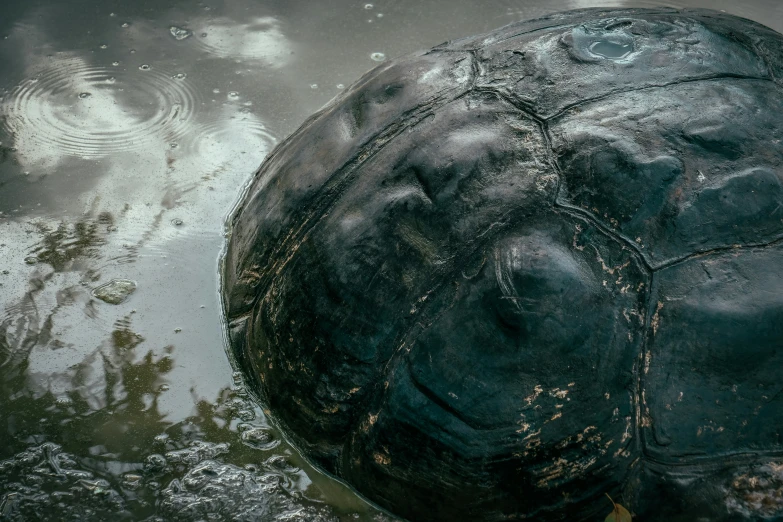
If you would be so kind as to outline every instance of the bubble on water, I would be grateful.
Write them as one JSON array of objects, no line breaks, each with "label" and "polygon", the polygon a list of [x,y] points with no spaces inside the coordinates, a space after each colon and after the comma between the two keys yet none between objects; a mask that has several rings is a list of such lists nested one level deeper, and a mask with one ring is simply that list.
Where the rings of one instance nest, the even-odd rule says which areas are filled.
[{"label": "bubble on water", "polygon": [[183,220],[179,218],[175,218],[170,222],[175,226],[179,226],[183,225]]},{"label": "bubble on water", "polygon": [[274,439],[271,433],[265,429],[256,427],[254,427],[242,432],[241,437],[243,444],[252,448],[262,450],[268,450],[278,445],[279,441]]},{"label": "bubble on water", "polygon": [[374,7],[374,5],[370,3],[368,3],[364,5],[364,9],[369,10],[373,9]]},{"label": "bubble on water", "polygon": [[219,88],[215,88],[211,91],[215,94],[219,94],[221,92]]},{"label": "bubble on water", "polygon": [[318,84],[312,84],[311,83],[310,88],[314,90],[317,89],[318,89]]},{"label": "bubble on water", "polygon": [[174,142],[170,144],[170,148],[172,149],[176,149],[179,146],[178,143]]},{"label": "bubble on water", "polygon": [[378,18],[382,18],[384,16],[383,13],[379,13],[375,16]]},{"label": "bubble on water", "polygon": [[130,25],[130,23],[126,22],[120,25],[122,26],[120,27],[124,28],[128,28]]},{"label": "bubble on water", "polygon": [[143,64],[139,66],[140,71],[141,70],[146,71],[151,69],[150,65],[146,64]]},{"label": "bubble on water", "polygon": [[225,443],[212,443],[200,441],[192,441],[188,448],[167,452],[164,457],[170,462],[175,463],[181,463],[194,465],[208,459],[213,459],[221,455],[228,453],[229,449],[229,444]]},{"label": "bubble on water", "polygon": [[127,489],[132,490],[136,490],[141,486],[142,482],[142,476],[135,473],[127,473],[122,476],[122,486]]},{"label": "bubble on water", "polygon": [[341,83],[340,83],[335,86],[339,89],[344,89],[345,87],[345,85]]},{"label": "bubble on water", "polygon": [[101,44],[100,47],[102,49],[107,49],[108,47],[108,45],[106,44]]},{"label": "bubble on water", "polygon": [[113,12],[108,15],[111,17],[115,17],[117,16],[116,13]]},{"label": "bubble on water", "polygon": [[182,40],[187,38],[192,35],[192,32],[186,29],[175,26],[171,26],[169,29],[172,36],[177,40]]},{"label": "bubble on water", "polygon": [[83,92],[78,95],[78,97],[81,99],[85,99],[91,96],[91,93],[87,92]]},{"label": "bubble on water", "polygon": [[202,38],[207,37],[207,33],[206,32],[202,32],[200,35]]},{"label": "bubble on water", "polygon": [[186,78],[187,78],[187,74],[185,73],[178,73],[172,76],[172,79],[182,80]]},{"label": "bubble on water", "polygon": [[162,392],[168,391],[170,388],[171,387],[167,384],[162,384],[161,386],[160,384],[159,390]]},{"label": "bubble on water", "polygon": [[118,61],[114,61],[113,63],[112,61],[112,66],[116,66],[115,67],[120,65],[120,62]]},{"label": "bubble on water", "polygon": [[181,333],[183,329],[178,327],[174,329],[175,334],[176,333]]},{"label": "bubble on water", "polygon": [[384,53],[380,52],[375,52],[370,55],[370,56],[372,60],[380,62],[385,60],[386,59],[386,55]]},{"label": "bubble on water", "polygon": [[67,407],[73,405],[73,401],[70,397],[64,396],[62,397],[57,398],[55,402],[57,406],[63,407]]},{"label": "bubble on water", "polygon": [[29,256],[24,259],[24,260],[26,264],[31,265],[37,264],[39,260],[38,259],[36,256]]},{"label": "bubble on water", "polygon": [[228,93],[228,98],[233,99],[238,99],[239,95],[239,93],[235,91],[232,91]]},{"label": "bubble on water", "polygon": [[134,49],[130,49],[130,54],[135,54],[136,52],[136,50]]},{"label": "bubble on water", "polygon": [[136,290],[137,286],[134,281],[125,279],[113,279],[113,280],[96,288],[92,292],[93,296],[107,303],[116,305],[123,302]]}]

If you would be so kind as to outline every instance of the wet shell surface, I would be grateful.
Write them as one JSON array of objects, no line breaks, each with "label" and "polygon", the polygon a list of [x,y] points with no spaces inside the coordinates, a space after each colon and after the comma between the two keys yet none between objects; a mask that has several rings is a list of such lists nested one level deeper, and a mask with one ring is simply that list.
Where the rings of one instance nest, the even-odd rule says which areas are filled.
[{"label": "wet shell surface", "polygon": [[363,496],[410,520],[602,520],[610,509],[605,493],[645,520],[750,520],[783,518],[783,115],[783,36],[761,25],[715,11],[662,9],[587,9],[513,24],[483,35],[445,43],[429,51],[382,62],[280,144],[261,167],[233,217],[223,276],[225,305],[234,352],[274,415],[310,460],[353,485]]}]

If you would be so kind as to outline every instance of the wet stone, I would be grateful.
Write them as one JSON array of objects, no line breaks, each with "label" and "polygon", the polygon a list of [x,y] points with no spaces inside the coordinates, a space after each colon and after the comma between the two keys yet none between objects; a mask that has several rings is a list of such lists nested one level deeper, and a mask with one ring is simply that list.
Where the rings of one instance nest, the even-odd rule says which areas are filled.
[{"label": "wet stone", "polygon": [[115,279],[107,283],[96,288],[92,292],[93,296],[109,304],[117,305],[123,302],[135,291],[137,286],[134,281],[123,279]]}]

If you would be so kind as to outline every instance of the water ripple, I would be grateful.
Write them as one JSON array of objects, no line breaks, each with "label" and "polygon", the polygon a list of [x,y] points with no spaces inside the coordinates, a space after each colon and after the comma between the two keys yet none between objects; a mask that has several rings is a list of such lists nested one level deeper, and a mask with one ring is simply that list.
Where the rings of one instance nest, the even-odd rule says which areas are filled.
[{"label": "water ripple", "polygon": [[199,102],[197,91],[186,81],[175,78],[169,73],[151,68],[142,71],[133,66],[128,70],[89,65],[82,58],[59,60],[56,65],[19,84],[6,95],[0,105],[0,114],[4,116],[4,130],[13,136],[15,146],[23,157],[34,160],[51,160],[53,156],[69,156],[93,158],[125,151],[139,150],[156,141],[175,141],[185,132]]}]

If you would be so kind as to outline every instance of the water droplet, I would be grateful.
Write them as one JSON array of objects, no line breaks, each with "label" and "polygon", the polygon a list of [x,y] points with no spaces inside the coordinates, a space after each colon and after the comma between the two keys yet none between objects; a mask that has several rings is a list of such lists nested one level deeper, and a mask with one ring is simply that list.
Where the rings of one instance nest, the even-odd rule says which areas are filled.
[{"label": "water droplet", "polygon": [[112,65],[115,66],[115,67],[120,65],[120,62],[116,61],[112,62]]},{"label": "water droplet", "polygon": [[345,85],[341,83],[340,83],[335,86],[339,89],[344,89]]},{"label": "water droplet", "polygon": [[87,92],[83,92],[79,94],[78,97],[82,99],[85,99],[91,96],[91,93]]},{"label": "water droplet", "polygon": [[192,32],[186,29],[174,26],[170,26],[170,34],[177,40],[182,40],[192,35]]},{"label": "water droplet", "polygon": [[131,25],[127,22],[126,22],[121,25],[122,28],[127,28]]},{"label": "water droplet", "polygon": [[589,51],[591,54],[605,58],[617,60],[627,57],[633,50],[633,43],[624,44],[603,40],[601,41],[593,42],[589,47]]},{"label": "water droplet", "polygon": [[106,44],[101,44],[100,47],[102,49],[107,49],[108,47],[108,45]]},{"label": "water droplet", "polygon": [[239,96],[238,92],[234,91],[232,91],[228,93],[228,98],[233,99],[237,99]]},{"label": "water droplet", "polygon": [[176,226],[180,226],[183,225],[183,220],[179,218],[174,218],[171,222],[172,224]]},{"label": "water droplet", "polygon": [[147,64],[143,64],[139,66],[139,69],[144,71],[149,70],[150,70],[151,66]]},{"label": "water droplet", "polygon": [[370,3],[368,3],[364,5],[364,7],[366,10],[370,10],[373,9],[374,5]]},{"label": "water droplet", "polygon": [[380,62],[385,60],[387,56],[383,53],[379,52],[375,52],[370,55],[370,56],[372,60]]},{"label": "water droplet", "polygon": [[107,303],[116,305],[123,302],[135,291],[137,286],[134,281],[123,279],[115,279],[107,283],[96,288],[92,292],[93,296]]},{"label": "water droplet", "polygon": [[29,265],[33,265],[38,263],[38,258],[35,256],[29,256],[25,258],[25,263],[27,263]]},{"label": "water droplet", "polygon": [[315,90],[316,89],[318,88],[318,84],[312,84],[311,83],[310,88]]}]

